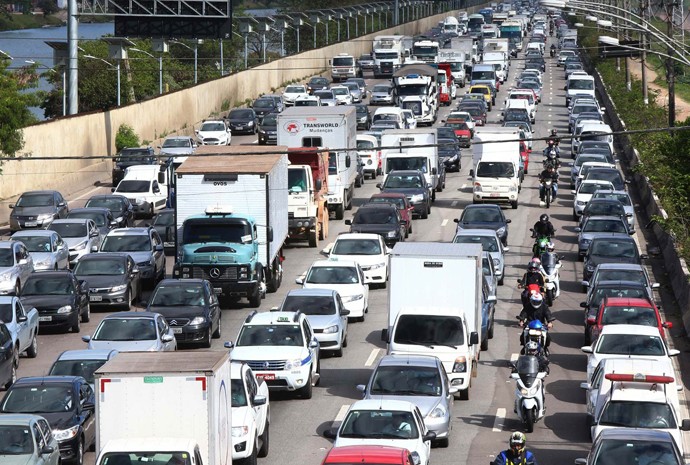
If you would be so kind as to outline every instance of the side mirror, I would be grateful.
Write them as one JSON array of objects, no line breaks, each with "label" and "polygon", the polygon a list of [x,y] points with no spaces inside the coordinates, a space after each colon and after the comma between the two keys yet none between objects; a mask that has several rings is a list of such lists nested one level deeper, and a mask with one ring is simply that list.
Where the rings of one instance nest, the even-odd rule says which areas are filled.
[{"label": "side mirror", "polygon": [[91,247],[91,252],[94,253],[98,252],[98,246],[95,245]]},{"label": "side mirror", "polygon": [[320,191],[322,188],[322,180],[317,178],[315,186],[316,191]]},{"label": "side mirror", "polygon": [[581,228],[579,227],[575,227],[574,230],[576,232],[581,232]]},{"label": "side mirror", "polygon": [[382,189],[382,185],[381,183],[377,183],[376,186],[377,188]]},{"label": "side mirror", "polygon": [[384,328],[381,333],[381,340],[384,342],[389,343],[389,332],[388,328]]},{"label": "side mirror", "polygon": [[436,433],[432,431],[428,431],[428,432],[424,434],[423,438],[422,438],[424,442],[428,441],[432,441],[436,439]]},{"label": "side mirror", "polygon": [[109,223],[109,227],[114,228],[115,228],[120,224],[116,221],[112,221]]},{"label": "side mirror", "polygon": [[653,283],[651,286],[652,289],[656,289],[660,288],[660,284],[658,283]]},{"label": "side mirror", "polygon": [[506,219],[505,221],[506,223],[510,223],[513,221],[510,219]]},{"label": "side mirror", "polygon": [[26,322],[28,319],[29,318],[25,315],[22,315],[17,318],[17,322],[22,323],[22,322]]},{"label": "side mirror", "polygon": [[[592,346],[584,346],[580,348],[583,353],[589,354],[593,353],[593,349]],[[670,352],[672,351],[669,351],[669,355],[670,357]]]},{"label": "side mirror", "polygon": [[664,327],[668,329],[672,329],[673,327],[673,326],[672,322],[665,322],[661,325]]},{"label": "side mirror", "polygon": [[518,373],[511,373],[510,376],[511,379],[516,379],[514,380],[520,379],[520,377]]},{"label": "side mirror", "polygon": [[683,419],[681,423],[681,428],[679,428],[683,431],[690,431],[690,419]]},{"label": "side mirror", "polygon": [[304,278],[300,277],[299,277],[295,279],[295,283],[301,285],[305,284],[304,283]]},{"label": "side mirror", "polygon": [[41,455],[47,455],[51,454],[55,451],[54,447],[46,445],[46,446],[43,447],[40,452]]},{"label": "side mirror", "polygon": [[234,348],[234,343],[228,341],[223,344],[223,347],[227,349],[231,349]]},{"label": "side mirror", "polygon": [[587,304],[586,302],[582,302],[578,305],[582,308],[587,308]]},{"label": "side mirror", "polygon": [[348,153],[348,155],[346,155],[345,164],[346,168],[349,168],[351,165],[351,157]]},{"label": "side mirror", "polygon": [[591,386],[590,383],[584,382],[580,384],[580,388],[586,390],[591,390]]},{"label": "side mirror", "polygon": [[161,341],[165,343],[172,342],[175,338],[174,336],[167,334],[163,334],[161,337]]},{"label": "side mirror", "polygon": [[589,287],[589,282],[587,281],[581,281],[581,286],[585,287]]},{"label": "side mirror", "polygon": [[267,402],[267,397],[265,396],[257,395],[253,398],[252,403],[253,406],[258,406],[265,405]]},{"label": "side mirror", "polygon": [[111,192],[115,192],[116,190],[115,186],[114,188],[113,186],[111,189]]},{"label": "side mirror", "polygon": [[344,223],[346,225],[352,225],[352,220],[350,219],[346,219]]},{"label": "side mirror", "polygon": [[347,316],[351,313],[350,310],[346,309],[343,308],[340,312],[340,315],[343,316]]},{"label": "side mirror", "polygon": [[314,341],[309,342],[308,347],[311,349],[315,349],[319,348],[319,344],[316,340],[312,340]]},{"label": "side mirror", "polygon": [[337,429],[332,428],[324,431],[323,436],[328,439],[333,439],[334,441],[337,437]]},{"label": "side mirror", "polygon": [[366,385],[362,384],[360,384],[356,386],[356,389],[364,394],[366,393]]},{"label": "side mirror", "polygon": [[470,345],[475,345],[479,343],[479,336],[477,332],[471,332],[470,335]]},{"label": "side mirror", "polygon": [[668,356],[671,357],[678,356],[680,353],[680,351],[676,349],[669,349],[668,352]]},{"label": "side mirror", "polygon": [[89,343],[91,339],[91,336],[87,335],[81,337],[82,341],[86,343]]},{"label": "side mirror", "polygon": [[15,208],[15,205],[14,204],[10,204],[8,208],[13,209]]}]

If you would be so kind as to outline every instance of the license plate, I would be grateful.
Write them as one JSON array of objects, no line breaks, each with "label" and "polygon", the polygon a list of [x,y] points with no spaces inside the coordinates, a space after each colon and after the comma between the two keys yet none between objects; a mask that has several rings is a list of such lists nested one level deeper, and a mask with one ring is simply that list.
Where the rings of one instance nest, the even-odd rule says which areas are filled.
[{"label": "license plate", "polygon": [[91,302],[101,302],[103,299],[103,297],[99,295],[92,295],[89,297]]},{"label": "license plate", "polygon": [[218,294],[222,294],[222,288],[218,287],[219,288],[214,287],[213,289],[214,293]]},{"label": "license plate", "polygon": [[259,379],[262,379],[267,381],[271,380],[275,380],[275,374],[258,374],[258,373],[254,375]]},{"label": "license plate", "polygon": [[499,193],[492,193],[491,192],[490,197],[499,197]]},{"label": "license plate", "polygon": [[52,321],[52,316],[40,316],[39,318],[39,322],[42,321],[43,321],[47,322]]},{"label": "license plate", "polygon": [[182,332],[182,328],[174,328],[173,326],[172,330],[174,334],[181,334]]},{"label": "license plate", "polygon": [[24,226],[27,227],[37,227],[38,223],[36,222],[25,222]]}]

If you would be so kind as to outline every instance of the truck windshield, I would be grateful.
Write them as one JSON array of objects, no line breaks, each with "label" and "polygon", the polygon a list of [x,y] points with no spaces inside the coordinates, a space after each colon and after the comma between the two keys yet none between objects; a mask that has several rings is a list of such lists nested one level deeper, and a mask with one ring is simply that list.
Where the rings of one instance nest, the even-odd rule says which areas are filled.
[{"label": "truck windshield", "polygon": [[237,340],[237,346],[303,346],[302,334],[299,324],[255,325],[248,324],[243,326]]},{"label": "truck windshield", "polygon": [[337,58],[333,58],[332,63],[333,66],[337,66],[350,67],[354,66],[354,58],[352,57],[335,57]]},{"label": "truck windshield", "polygon": [[124,463],[129,464],[141,463],[185,465],[191,465],[190,456],[190,452],[132,452],[128,453],[118,452],[111,452],[104,455],[99,464],[100,465],[120,465]]},{"label": "truck windshield", "polygon": [[490,71],[486,70],[488,71],[473,71],[471,75],[471,79],[472,81],[479,80],[490,80],[495,81],[495,71]]},{"label": "truck windshield", "polygon": [[438,53],[439,47],[435,46],[413,46],[412,56],[421,57],[427,57],[431,58],[436,57]]},{"label": "truck windshield", "polygon": [[396,52],[390,52],[388,51],[384,52],[380,51],[376,51],[375,54],[375,59],[382,60],[395,60],[399,59],[399,54]]},{"label": "truck windshield", "polygon": [[390,157],[386,159],[386,174],[394,170],[418,170],[424,173],[428,173],[428,161],[426,157],[408,157],[400,158]]},{"label": "truck windshield", "polygon": [[115,192],[136,193],[148,193],[150,189],[151,181],[149,180],[124,180],[119,183]]},{"label": "truck windshield", "polygon": [[451,72],[455,73],[460,72],[464,69],[464,63],[460,62],[451,62],[450,65]]},{"label": "truck windshield", "polygon": [[307,192],[307,180],[305,171],[302,169],[288,169],[288,188],[289,192]]},{"label": "truck windshield", "polygon": [[398,321],[393,339],[395,343],[402,344],[408,344],[430,346],[436,345],[449,346],[456,346],[464,344],[464,334],[462,322],[460,318],[456,316],[427,315],[402,315]]},{"label": "truck windshield", "polygon": [[515,176],[513,163],[507,162],[479,162],[477,169],[476,177],[501,178],[511,178]]},{"label": "truck windshield", "polygon": [[673,414],[669,405],[664,403],[659,403],[635,401],[611,401],[605,407],[600,417],[599,424],[603,425],[630,428],[649,428],[674,429],[677,427]]},{"label": "truck windshield", "polygon": [[397,93],[399,97],[410,96],[422,96],[426,94],[427,87],[423,84],[410,84],[406,85],[400,86],[397,89]]},{"label": "truck windshield", "polygon": [[242,222],[219,221],[217,222],[195,222],[185,223],[183,234],[183,244],[206,243],[210,242],[233,243],[245,243],[251,240],[252,234],[250,225]]}]

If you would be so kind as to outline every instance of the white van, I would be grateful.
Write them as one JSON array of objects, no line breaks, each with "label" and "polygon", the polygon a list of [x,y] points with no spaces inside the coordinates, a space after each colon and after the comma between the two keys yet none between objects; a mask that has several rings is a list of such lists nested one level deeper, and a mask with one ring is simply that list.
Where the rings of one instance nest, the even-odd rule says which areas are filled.
[{"label": "white van", "polygon": [[596,99],[594,78],[589,75],[574,74],[569,76],[564,90],[566,91],[566,98],[565,106],[568,107],[572,98],[577,95],[588,95]]},{"label": "white van", "polygon": [[[517,209],[520,186],[520,162],[519,143],[515,142],[519,150],[497,150],[483,154],[474,171],[473,184],[473,203],[479,203],[488,202],[492,203],[505,202],[510,203],[513,209]],[[512,144],[509,142],[491,143],[498,149],[501,144]]]},{"label": "white van", "polygon": [[406,129],[406,123],[405,116],[402,109],[398,107],[381,107],[377,108],[372,118],[372,125],[380,121],[394,121],[396,124],[398,129]]},{"label": "white van", "polygon": [[134,213],[136,217],[145,217],[152,218],[158,210],[165,208],[168,199],[171,170],[164,165],[134,165],[126,169],[124,178],[118,183],[117,187],[111,190],[116,194],[123,195],[130,199],[134,207]]}]

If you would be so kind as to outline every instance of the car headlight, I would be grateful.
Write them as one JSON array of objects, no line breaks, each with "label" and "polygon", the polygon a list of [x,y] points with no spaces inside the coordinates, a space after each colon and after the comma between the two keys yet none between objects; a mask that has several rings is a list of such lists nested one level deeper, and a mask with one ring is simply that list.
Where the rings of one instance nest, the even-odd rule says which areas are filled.
[{"label": "car headlight", "polygon": [[250,121],[246,124],[249,126],[254,126],[254,122],[252,121]]},{"label": "car headlight", "polygon": [[411,196],[410,201],[413,203],[422,202],[424,199],[424,195],[422,194],[416,194]]},{"label": "car headlight", "polygon": [[509,188],[509,192],[516,192],[518,191],[518,187],[516,186],[512,186]]},{"label": "car headlight", "polygon": [[147,260],[147,261],[138,262],[137,265],[138,266],[152,266],[151,260]]},{"label": "car headlight", "polygon": [[128,285],[127,284],[123,284],[121,285],[115,286],[110,288],[110,292],[119,292],[124,290],[127,289]]},{"label": "car headlight", "polygon": [[12,279],[12,273],[13,272],[9,271],[2,274],[0,274],[0,282],[13,280]]},{"label": "car headlight", "polygon": [[232,437],[239,438],[247,435],[249,431],[249,427],[247,426],[235,426],[237,427],[232,427]]},{"label": "car headlight", "polygon": [[41,261],[35,262],[35,266],[38,267],[50,266],[52,263],[52,258],[49,257]]},{"label": "car headlight", "polygon": [[59,314],[63,314],[72,312],[72,307],[71,305],[68,305],[58,308],[57,313]]},{"label": "car headlight", "polygon": [[500,264],[500,260],[498,259],[493,259],[493,262],[495,266],[499,266]]},{"label": "car headlight", "polygon": [[330,334],[337,333],[338,331],[338,327],[337,325],[333,325],[326,328],[322,331],[325,334]]},{"label": "car headlight", "polygon": [[462,373],[467,371],[467,366],[466,357],[462,356],[457,358],[456,359],[454,363],[452,372],[455,373]]},{"label": "car headlight", "polygon": [[64,430],[54,429],[52,433],[54,437],[57,441],[65,441],[75,437],[79,431],[79,424]]},{"label": "car headlight", "polygon": [[429,418],[443,418],[446,414],[446,410],[443,406],[438,406],[432,410],[428,415]]},{"label": "car headlight", "polygon": [[198,316],[194,318],[189,322],[189,325],[200,325],[205,323],[206,322],[206,318],[202,316]]},{"label": "car headlight", "polygon": [[576,205],[579,206],[585,206],[586,204],[586,202],[584,201],[578,201],[580,200],[576,201]]},{"label": "car headlight", "polygon": [[591,264],[587,264],[586,266],[586,270],[590,272],[593,272],[595,268],[595,265]]},{"label": "car headlight", "polygon": [[135,199],[135,204],[140,205],[144,204],[146,202],[145,198],[140,197]]},{"label": "car headlight", "polygon": [[37,216],[37,220],[40,221],[44,221],[49,220],[54,218],[54,214],[41,214]]},{"label": "car headlight", "polygon": [[290,370],[296,368],[298,368],[302,366],[302,360],[300,359],[293,359],[295,360],[290,360],[286,361],[285,368],[285,370]]},{"label": "car headlight", "polygon": [[500,236],[506,233],[506,229],[505,225],[504,227],[501,227],[496,230],[497,234]]},{"label": "car headlight", "polygon": [[378,263],[376,264],[372,265],[368,268],[371,270],[378,269],[385,267],[386,264],[384,263]]},{"label": "car headlight", "polygon": [[389,231],[391,232],[387,232],[386,235],[387,238],[395,238],[397,233],[395,232],[397,231]]},{"label": "car headlight", "polygon": [[357,295],[347,296],[342,298],[343,302],[350,302],[359,300],[363,299],[364,295],[362,294],[355,294]]},{"label": "car headlight", "polygon": [[84,241],[80,243],[73,247],[73,250],[82,250],[86,247],[87,243],[88,242]]},{"label": "car headlight", "polygon": [[584,245],[588,245],[591,241],[590,239],[583,239],[579,242]]}]

